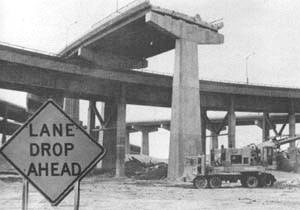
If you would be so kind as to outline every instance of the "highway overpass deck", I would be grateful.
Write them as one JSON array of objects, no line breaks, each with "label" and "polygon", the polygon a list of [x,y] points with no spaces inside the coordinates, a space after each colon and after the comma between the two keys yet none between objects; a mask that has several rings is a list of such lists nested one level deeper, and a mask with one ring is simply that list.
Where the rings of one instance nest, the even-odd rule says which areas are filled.
[{"label": "highway overpass deck", "polygon": [[[85,64],[75,64],[60,57],[46,55],[8,46],[0,45],[0,72],[1,76],[0,81],[0,88],[4,88],[29,92],[41,95],[60,94],[67,97],[105,101],[114,98],[119,89],[122,84],[126,85],[126,99],[128,104],[171,107],[172,80],[172,76],[162,75],[142,72],[127,70],[105,70]],[[228,110],[228,96],[236,96],[235,111],[242,111],[255,112],[264,111],[282,113],[287,113],[290,100],[293,99],[295,104],[295,111],[300,113],[300,88],[292,88],[239,84],[201,80],[200,85],[201,107],[207,110],[219,110],[223,111]]]}]

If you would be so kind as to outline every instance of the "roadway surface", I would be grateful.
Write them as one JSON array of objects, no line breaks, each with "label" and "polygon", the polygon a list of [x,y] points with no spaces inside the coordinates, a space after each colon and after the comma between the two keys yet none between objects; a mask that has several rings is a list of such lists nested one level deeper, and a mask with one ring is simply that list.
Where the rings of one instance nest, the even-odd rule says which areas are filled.
[{"label": "roadway surface", "polygon": [[[189,210],[210,209],[214,210],[218,209],[233,210],[247,209],[264,210],[279,210],[300,209],[300,203],[299,197],[300,191],[300,175],[292,173],[274,172],[274,174],[278,180],[274,187],[270,188],[259,188],[253,189],[243,188],[235,184],[228,184],[220,189],[206,189],[200,190],[192,188],[191,184],[187,183],[170,183],[166,181],[140,181],[128,179],[123,180],[94,177],[85,178],[82,182],[81,187],[81,210],[96,210],[100,209],[111,210],[133,210],[137,209],[142,210],[151,210],[155,209],[160,210]],[[20,181],[12,183],[10,179],[4,182],[0,179],[0,208],[7,210],[19,210],[21,202],[21,193],[22,185]],[[63,201],[59,207],[52,207],[37,191],[30,187],[29,200],[29,210],[66,210],[73,209],[73,192]]]}]

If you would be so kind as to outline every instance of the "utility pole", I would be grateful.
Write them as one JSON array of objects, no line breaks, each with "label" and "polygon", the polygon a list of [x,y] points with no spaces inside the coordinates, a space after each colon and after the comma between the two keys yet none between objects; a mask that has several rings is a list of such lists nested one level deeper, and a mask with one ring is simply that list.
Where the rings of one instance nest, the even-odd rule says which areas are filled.
[{"label": "utility pole", "polygon": [[68,46],[68,44],[69,42],[68,43],[69,39],[68,41],[69,37],[69,31],[73,25],[77,24],[78,22],[79,21],[75,21],[73,22],[66,27],[66,46]]},{"label": "utility pole", "polygon": [[251,52],[253,53],[249,54],[245,57],[246,71],[246,84],[249,84],[248,69],[248,61],[251,56],[255,55],[255,52]]}]

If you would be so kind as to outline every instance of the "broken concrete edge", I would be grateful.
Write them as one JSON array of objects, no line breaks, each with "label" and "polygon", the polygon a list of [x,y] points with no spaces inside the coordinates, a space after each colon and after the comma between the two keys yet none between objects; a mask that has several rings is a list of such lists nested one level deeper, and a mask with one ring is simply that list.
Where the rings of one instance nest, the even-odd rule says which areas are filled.
[{"label": "broken concrete edge", "polygon": [[[134,20],[143,16],[152,11],[160,14],[169,16],[173,18],[182,20],[189,23],[202,27],[203,29],[207,29],[211,31],[216,32],[221,28],[219,24],[211,24],[207,22],[203,21],[196,16],[192,17],[182,13],[173,11],[174,10],[164,9],[153,5],[148,1],[143,1],[143,2],[132,7],[128,4],[128,9],[123,12],[124,13],[120,12],[123,8],[109,15],[95,24],[99,26],[97,28],[93,28],[85,34],[63,49],[58,53],[58,57],[69,57],[76,53],[76,49],[85,46],[100,33],[106,31],[108,27],[114,26],[125,20],[126,22],[129,18],[136,17],[131,20]],[[140,15],[135,14],[140,12]],[[126,5],[124,8],[126,9]],[[223,22],[221,25],[223,26]]]}]

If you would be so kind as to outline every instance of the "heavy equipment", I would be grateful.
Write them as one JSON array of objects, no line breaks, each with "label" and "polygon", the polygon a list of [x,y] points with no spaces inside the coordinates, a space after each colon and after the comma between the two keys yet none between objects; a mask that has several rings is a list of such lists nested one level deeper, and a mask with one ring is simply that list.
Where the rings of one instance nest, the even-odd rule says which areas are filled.
[{"label": "heavy equipment", "polygon": [[[222,181],[231,182],[241,182],[242,186],[251,188],[260,187],[269,187],[273,185],[276,180],[274,176],[267,171],[274,170],[277,168],[276,158],[280,150],[280,145],[292,142],[300,139],[300,135],[295,137],[275,138],[257,145],[251,144],[242,148],[224,148],[222,144],[221,149],[212,149],[209,156],[203,155],[185,157],[184,168],[184,176],[186,181],[193,181],[194,186],[197,188],[216,188],[221,187]],[[209,157],[207,161],[207,157]]]}]

